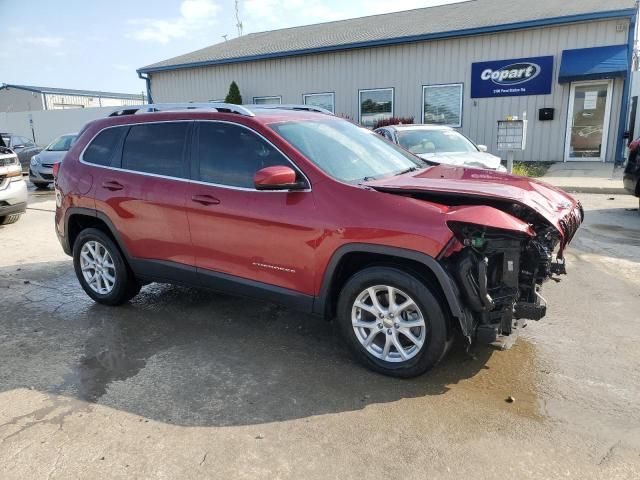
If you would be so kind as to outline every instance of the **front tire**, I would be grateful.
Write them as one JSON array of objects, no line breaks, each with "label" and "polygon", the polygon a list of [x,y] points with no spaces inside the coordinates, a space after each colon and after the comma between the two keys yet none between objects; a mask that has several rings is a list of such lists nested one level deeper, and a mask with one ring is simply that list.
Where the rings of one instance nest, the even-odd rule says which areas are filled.
[{"label": "front tire", "polygon": [[423,374],[437,364],[444,355],[447,345],[447,323],[443,308],[429,286],[413,275],[392,267],[369,267],[353,275],[346,283],[339,297],[337,315],[341,332],[350,348],[361,363],[374,371],[394,377],[409,378]]},{"label": "front tire", "polygon": [[0,217],[0,225],[7,225],[15,223],[20,219],[22,214],[13,214],[9,215]]},{"label": "front tire", "polygon": [[89,228],[82,231],[74,243],[73,252],[74,268],[78,279],[85,292],[96,302],[112,306],[123,304],[135,296],[140,291],[140,286],[125,261],[119,249],[110,237],[100,230],[93,228]]},{"label": "front tire", "polygon": [[50,183],[37,182],[33,182],[37,190],[44,190],[49,188]]}]

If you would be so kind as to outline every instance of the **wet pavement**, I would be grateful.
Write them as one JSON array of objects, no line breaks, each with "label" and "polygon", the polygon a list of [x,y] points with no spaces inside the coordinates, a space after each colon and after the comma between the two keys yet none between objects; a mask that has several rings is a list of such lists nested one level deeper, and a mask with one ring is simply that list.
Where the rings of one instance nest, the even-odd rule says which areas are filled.
[{"label": "wet pavement", "polygon": [[569,274],[560,284],[548,283],[543,293],[549,303],[549,314],[542,322],[530,322],[512,349],[502,352],[478,347],[469,356],[460,345],[431,373],[413,380],[397,380],[373,374],[352,361],[331,323],[270,304],[181,287],[151,284],[127,306],[111,308],[94,304],[82,291],[74,276],[71,260],[62,253],[53,230],[53,193],[31,191],[30,210],[17,224],[0,228],[0,478],[387,478],[565,478],[640,479],[640,214],[633,210],[638,200],[628,196],[581,195],[588,218],[567,254]]}]

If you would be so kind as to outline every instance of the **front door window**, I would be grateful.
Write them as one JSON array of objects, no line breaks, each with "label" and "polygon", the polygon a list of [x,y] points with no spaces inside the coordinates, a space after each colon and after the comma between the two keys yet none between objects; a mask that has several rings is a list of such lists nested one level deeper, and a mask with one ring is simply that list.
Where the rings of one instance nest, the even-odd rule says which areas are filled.
[{"label": "front door window", "polygon": [[572,84],[570,102],[569,121],[566,160],[595,160],[604,161],[607,148],[607,136],[609,125],[611,94],[611,81]]}]

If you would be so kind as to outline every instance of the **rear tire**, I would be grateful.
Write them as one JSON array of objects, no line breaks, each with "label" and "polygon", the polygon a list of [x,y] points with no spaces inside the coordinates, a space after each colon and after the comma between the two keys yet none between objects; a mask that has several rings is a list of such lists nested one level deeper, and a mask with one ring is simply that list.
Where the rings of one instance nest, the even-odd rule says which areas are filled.
[{"label": "rear tire", "polygon": [[102,304],[113,306],[120,305],[130,300],[139,293],[141,286],[137,281],[116,244],[109,236],[99,229],[89,228],[80,232],[73,246],[73,258],[76,275],[84,291],[95,301]]},{"label": "rear tire", "polygon": [[447,322],[443,306],[427,285],[416,276],[392,267],[369,267],[353,275],[344,285],[338,301],[337,318],[342,335],[358,360],[367,367],[377,372],[394,377],[408,378],[420,375],[434,367],[444,355],[447,347]]},{"label": "rear tire", "polygon": [[19,220],[22,215],[23,214],[13,214],[1,217],[0,218],[0,225],[7,225],[15,223]]}]

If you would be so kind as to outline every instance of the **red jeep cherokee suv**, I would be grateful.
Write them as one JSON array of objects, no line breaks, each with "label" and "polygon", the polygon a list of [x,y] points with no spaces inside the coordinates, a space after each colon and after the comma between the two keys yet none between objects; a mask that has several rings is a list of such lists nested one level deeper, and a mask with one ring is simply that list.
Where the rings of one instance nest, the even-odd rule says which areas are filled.
[{"label": "red jeep cherokee suv", "polygon": [[539,292],[542,282],[564,271],[563,251],[584,218],[580,204],[563,192],[536,180],[483,170],[437,165],[418,158],[372,132],[337,117],[302,106],[238,106],[223,104],[176,106],[153,106],[125,111],[87,125],[61,165],[56,180],[56,232],[66,253],[73,256],[76,274],[84,291],[97,302],[116,306],[134,297],[146,282],[187,284],[277,302],[303,311],[337,319],[344,337],[359,359],[375,371],[406,378],[425,372],[442,358],[456,333],[469,342],[493,343],[511,334],[519,319],[541,319],[547,307]]}]

